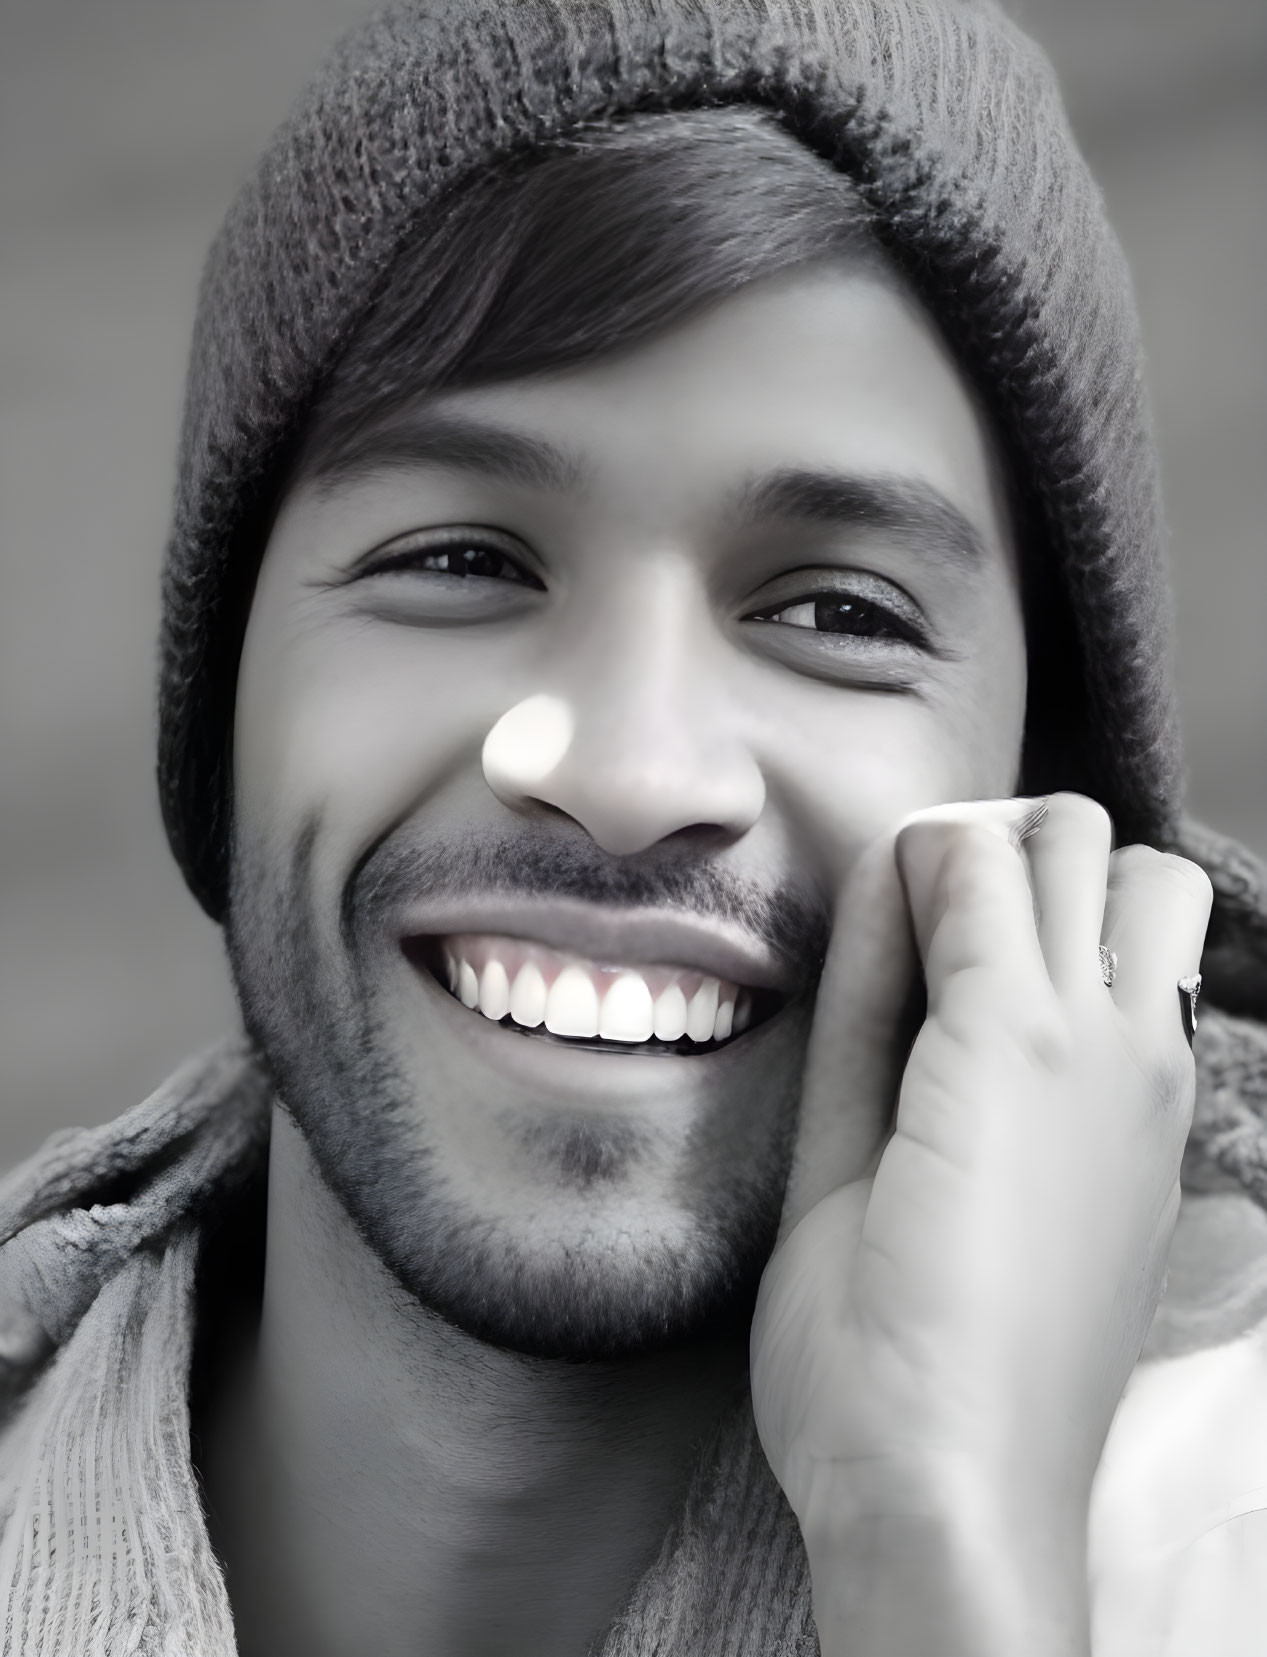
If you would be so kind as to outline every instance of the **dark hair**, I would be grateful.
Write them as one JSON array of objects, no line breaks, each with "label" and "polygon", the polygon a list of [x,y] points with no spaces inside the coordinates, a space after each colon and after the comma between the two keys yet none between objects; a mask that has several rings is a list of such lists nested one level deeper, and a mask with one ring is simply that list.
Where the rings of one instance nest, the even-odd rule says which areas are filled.
[{"label": "dark hair", "polygon": [[421,392],[508,379],[577,364],[644,340],[752,281],[829,257],[878,257],[869,227],[870,215],[852,181],[811,152],[771,115],[755,108],[728,107],[684,112],[642,113],[608,125],[585,128],[483,173],[459,188],[397,260],[369,313],[360,321],[328,378],[307,423],[300,460],[316,470],[368,424]]}]

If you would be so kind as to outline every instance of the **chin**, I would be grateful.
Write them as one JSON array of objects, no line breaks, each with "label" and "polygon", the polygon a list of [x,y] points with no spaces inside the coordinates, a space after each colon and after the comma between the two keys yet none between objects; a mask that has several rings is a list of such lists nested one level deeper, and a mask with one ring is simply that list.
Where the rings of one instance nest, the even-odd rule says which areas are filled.
[{"label": "chin", "polygon": [[634,1238],[602,1230],[601,1218],[588,1238],[534,1237],[530,1240],[485,1215],[438,1212],[430,1202],[424,1224],[432,1244],[419,1249],[416,1225],[383,1227],[375,1240],[380,1256],[408,1292],[465,1334],[500,1348],[535,1357],[576,1361],[622,1361],[649,1355],[694,1342],[747,1334],[760,1278],[778,1224],[748,1227],[742,1236],[700,1228],[657,1235],[649,1224]]},{"label": "chin", "polygon": [[791,1153],[792,1132],[774,1125],[741,1168],[728,1161],[724,1177],[698,1178],[689,1165],[667,1159],[655,1133],[612,1117],[535,1113],[506,1132],[504,1153],[495,1178],[438,1133],[433,1138],[414,1098],[385,1087],[382,1069],[373,1090],[346,1092],[335,1102],[283,1064],[277,1074],[279,1094],[303,1134],[322,1178],[377,1256],[409,1295],[470,1336],[526,1355],[574,1360],[625,1359],[747,1330],[762,1270],[775,1242]]}]

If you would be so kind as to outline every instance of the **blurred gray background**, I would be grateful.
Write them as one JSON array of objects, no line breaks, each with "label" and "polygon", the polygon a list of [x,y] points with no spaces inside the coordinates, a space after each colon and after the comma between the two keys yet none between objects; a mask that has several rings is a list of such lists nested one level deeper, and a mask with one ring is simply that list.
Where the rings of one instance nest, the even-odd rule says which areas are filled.
[{"label": "blurred gray background", "polygon": [[[234,1022],[218,935],[186,895],[162,840],[152,778],[154,646],[158,565],[166,524],[185,354],[201,257],[238,181],[335,36],[366,8],[350,0],[3,0],[0,63],[0,1043],[0,1168],[29,1152],[54,1127],[103,1119],[142,1098],[182,1057]],[[1013,7],[1061,68],[1075,127],[1101,181],[1136,274],[1161,433],[1180,617],[1181,693],[1195,811],[1267,854],[1267,446],[1264,275],[1267,268],[1267,9],[1262,0],[1016,0]]]}]

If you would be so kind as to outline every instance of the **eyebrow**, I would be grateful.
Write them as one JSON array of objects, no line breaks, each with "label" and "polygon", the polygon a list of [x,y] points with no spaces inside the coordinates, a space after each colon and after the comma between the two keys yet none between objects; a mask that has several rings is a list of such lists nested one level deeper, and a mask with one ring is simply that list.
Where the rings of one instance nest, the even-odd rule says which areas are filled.
[{"label": "eyebrow", "polygon": [[915,544],[918,550],[949,557],[968,567],[978,567],[984,556],[983,538],[975,525],[936,488],[918,480],[877,475],[859,475],[784,467],[748,480],[732,501],[732,513],[741,524],[773,519],[874,529],[892,533]]},{"label": "eyebrow", "polygon": [[[968,518],[932,485],[911,478],[843,473],[829,470],[783,467],[748,478],[729,501],[729,515],[741,525],[776,520],[879,530],[899,536],[930,556],[947,556],[967,567],[978,567],[985,553],[980,533]],[[571,492],[584,486],[590,471],[578,456],[544,439],[487,421],[436,408],[424,408],[346,437],[312,461],[312,477],[321,492],[383,472],[427,464],[499,478],[544,490]]]},{"label": "eyebrow", "polygon": [[488,422],[437,409],[423,408],[342,439],[311,461],[311,477],[321,492],[387,471],[431,465],[492,476],[546,490],[571,491],[581,487],[587,473],[579,458],[562,450],[546,440]]}]

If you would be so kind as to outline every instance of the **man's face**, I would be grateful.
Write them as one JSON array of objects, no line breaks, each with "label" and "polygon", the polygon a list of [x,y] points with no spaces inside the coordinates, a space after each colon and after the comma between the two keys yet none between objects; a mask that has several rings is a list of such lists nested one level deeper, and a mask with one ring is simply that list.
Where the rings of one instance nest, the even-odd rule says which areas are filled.
[{"label": "man's face", "polygon": [[565,372],[432,396],[388,415],[322,476],[300,475],[286,498],[264,558],[242,655],[235,737],[235,845],[229,944],[246,1016],[328,1184],[404,1286],[475,1334],[527,1350],[575,1355],[632,1352],[731,1323],[745,1314],[775,1232],[791,1154],[815,981],[840,886],[863,848],[919,806],[1015,791],[1025,703],[1025,651],[1015,554],[986,426],[936,332],[892,276],[863,266],[804,271],[753,286],[645,346]]}]

